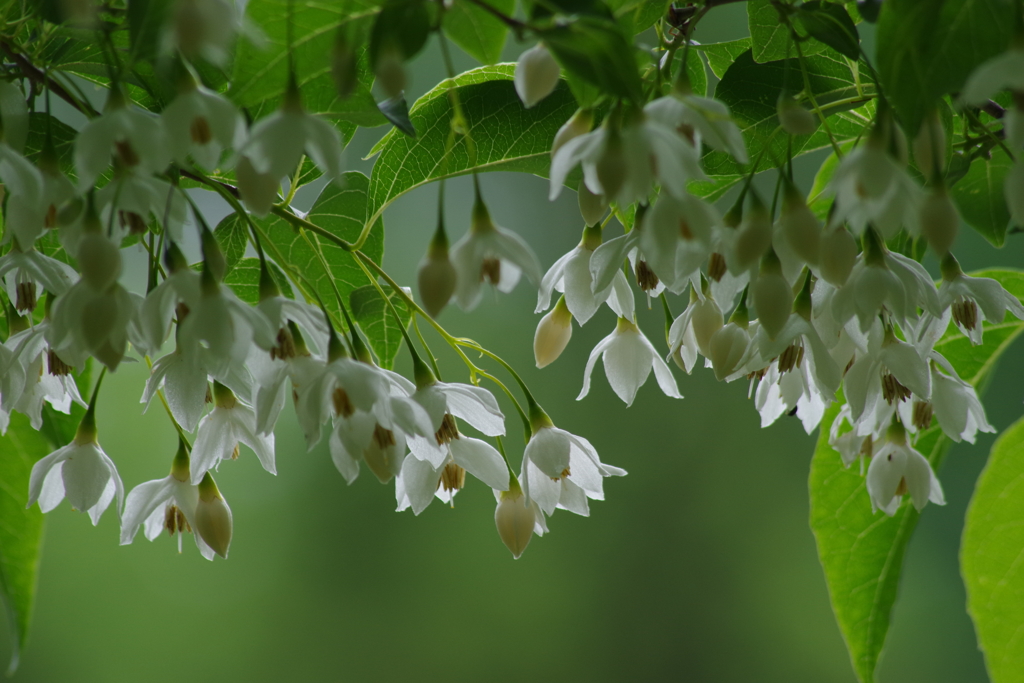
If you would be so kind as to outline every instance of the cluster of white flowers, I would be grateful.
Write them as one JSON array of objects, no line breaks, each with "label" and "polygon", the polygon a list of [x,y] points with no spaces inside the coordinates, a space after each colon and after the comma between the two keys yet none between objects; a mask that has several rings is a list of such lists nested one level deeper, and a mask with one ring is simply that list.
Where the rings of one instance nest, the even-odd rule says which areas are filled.
[{"label": "cluster of white flowers", "polygon": [[[614,331],[594,348],[585,369],[579,399],[587,395],[595,362],[602,357],[611,389],[629,406],[652,370],[666,396],[681,398],[669,367],[637,325],[632,292],[623,271],[634,273],[637,287],[649,298],[688,293],[689,305],[670,323],[667,358],[689,374],[701,355],[720,381],[746,379],[764,428],[786,414],[798,416],[808,434],[818,427],[827,407],[842,394],[846,402],[831,428],[830,441],[848,465],[870,459],[866,481],[872,507],[892,516],[908,491],[918,510],[929,500],[942,504],[942,489],[926,459],[913,448],[913,440],[936,420],[946,437],[973,442],[978,431],[993,431],[974,389],[934,347],[952,322],[974,344],[982,343],[982,322],[1000,323],[1008,312],[1024,320],[1024,306],[995,280],[965,275],[950,251],[960,222],[958,211],[941,179],[946,164],[945,136],[937,116],[927,120],[913,146],[916,162],[929,184],[922,188],[908,172],[907,143],[891,117],[882,111],[866,141],[841,159],[829,186],[835,204],[823,225],[788,176],[781,177],[781,214],[773,218],[752,185],[745,185],[735,206],[726,214],[686,190],[689,181],[706,179],[699,165],[703,145],[730,154],[740,164],[748,162],[741,133],[722,104],[678,89],[636,111],[613,110],[594,131],[590,113],[580,112],[561,129],[552,147],[551,198],[558,197],[572,169],[581,164],[580,205],[585,224],[580,244],[556,262],[540,282],[537,313],[550,309],[553,290],[564,294],[538,324],[534,345],[538,368],[552,363],[570,342],[573,318],[583,326],[605,302],[618,317]],[[1004,86],[1020,87],[1024,53],[1016,50],[977,71],[963,94],[969,104],[977,104]],[[552,91],[538,46],[524,54],[517,67],[516,88],[527,107]],[[942,263],[939,287],[919,262],[886,246],[902,232],[925,241]],[[639,208],[627,233],[602,243],[603,221],[611,204],[624,224],[625,208],[636,202]],[[1010,206],[1024,197],[1024,186],[1016,188],[1019,164],[1007,179]],[[1007,141],[1018,150],[1024,141],[1013,136],[1015,110],[1007,124]],[[788,107],[780,119],[786,129],[794,116]],[[537,71],[537,85],[527,76]]]}]

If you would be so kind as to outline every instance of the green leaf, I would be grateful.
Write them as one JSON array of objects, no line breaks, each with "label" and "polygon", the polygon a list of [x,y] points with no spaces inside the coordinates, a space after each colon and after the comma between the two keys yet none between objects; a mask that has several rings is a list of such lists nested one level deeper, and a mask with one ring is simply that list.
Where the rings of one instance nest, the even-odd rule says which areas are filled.
[{"label": "green leaf", "polygon": [[0,437],[0,472],[4,473],[0,481],[0,593],[10,619],[13,651],[8,673],[14,673],[28,634],[36,587],[43,527],[43,516],[37,505],[26,509],[30,473],[33,465],[52,450],[46,439],[30,425],[27,418],[19,413],[13,413],[6,435]]},{"label": "green leaf", "polygon": [[1004,242],[1007,228],[1011,219],[1010,212],[1006,204],[1004,192],[1004,180],[1013,163],[1001,148],[994,148],[990,159],[979,157],[972,162],[965,176],[950,188],[951,194],[961,212],[962,219],[996,247],[1001,247]]},{"label": "green leaf", "polygon": [[[380,155],[374,165],[370,182],[367,221],[371,224],[379,218],[386,206],[406,192],[432,181],[465,174],[472,171],[517,171],[546,176],[550,166],[550,145],[558,129],[575,111],[576,105],[567,87],[563,83],[549,96],[530,109],[523,108],[512,82],[515,64],[500,64],[475,69],[443,82],[419,99],[410,110],[410,117],[420,137],[413,139],[395,131],[389,132],[370,152]],[[457,137],[446,159],[445,151],[449,140],[452,111],[447,93],[450,87],[457,90],[475,148],[475,160],[464,137]]]},{"label": "green leaf", "polygon": [[667,13],[669,3],[665,0],[612,0],[606,3],[622,26],[629,25],[628,32],[635,35],[649,28]]},{"label": "green leaf", "polygon": [[162,41],[162,32],[171,4],[170,0],[132,0],[128,5],[127,12],[131,49],[133,60],[141,59],[145,60],[154,58]]},{"label": "green leaf", "polygon": [[1014,20],[1013,3],[1008,0],[886,0],[882,6],[877,29],[877,68],[886,94],[895,107],[909,136],[913,138],[924,118],[941,96],[958,91],[970,73],[981,63],[1007,49],[1013,34]]},{"label": "green leaf", "polygon": [[[749,0],[747,7],[748,26],[750,33],[754,60],[759,63],[764,63],[797,56],[796,49],[791,44],[790,32],[785,23],[780,20],[779,14],[771,0]],[[819,53],[825,48],[821,43],[805,42],[801,47],[805,56]]]},{"label": "green leaf", "polygon": [[393,292],[388,290],[388,285],[383,283],[382,287],[387,293],[388,299],[395,308],[401,320],[401,327],[375,285],[370,284],[351,291],[349,302],[352,314],[367,337],[373,351],[379,359],[394,359],[402,343],[402,329],[407,328],[411,319],[411,314],[403,299]]},{"label": "green leaf", "polygon": [[[815,175],[811,189],[807,197],[808,206],[821,221],[825,220],[833,202],[833,198],[827,191],[828,186],[839,163],[838,156],[833,151],[822,163]],[[850,140],[839,145],[844,155],[854,146],[854,141]]]},{"label": "green leaf", "polygon": [[710,69],[717,78],[721,79],[738,56],[751,49],[751,38],[743,38],[738,40],[693,46],[703,52],[707,58]]},{"label": "green leaf", "polygon": [[[737,56],[716,87],[715,97],[730,107],[732,116],[743,132],[749,150],[756,156],[761,149],[767,148],[757,167],[759,171],[779,165],[785,160],[790,143],[794,156],[826,147],[830,144],[826,131],[821,126],[813,135],[794,137],[791,144],[780,126],[777,114],[777,99],[785,84],[799,77],[799,62],[795,59],[757,64],[749,50]],[[827,48],[823,53],[805,59],[809,80],[818,104],[828,118],[830,127],[839,142],[859,137],[872,120],[874,85],[862,83],[851,70],[847,59]],[[709,175],[733,174],[741,172],[729,156],[721,152],[710,152],[705,157],[705,170]]]},{"label": "green leaf", "polygon": [[55,117],[39,112],[31,112],[29,116],[29,131],[24,152],[25,156],[31,161],[37,162],[41,151],[45,145],[46,133],[48,126],[60,169],[72,179],[76,178],[73,162],[73,155],[74,143],[77,133],[73,128]]},{"label": "green leaf", "polygon": [[812,37],[852,60],[857,61],[860,56],[860,38],[855,24],[844,6],[838,3],[819,0],[811,0],[804,3],[798,8],[796,16],[806,32]]},{"label": "green leaf", "polygon": [[1020,634],[1024,625],[1024,574],[1021,570],[1021,550],[1024,546],[1024,489],[1024,419],[1020,419],[1006,430],[996,442],[978,482],[967,512],[960,556],[961,566],[968,597],[968,611],[974,623],[992,683],[1011,683],[1024,681],[1024,649],[1020,644]]},{"label": "green leaf", "polygon": [[226,265],[225,275],[229,274],[244,255],[248,244],[248,221],[236,213],[232,213],[221,220],[214,230],[214,235],[225,259]]},{"label": "green leaf", "polygon": [[[293,26],[293,54],[297,79],[307,109],[337,122],[347,122],[341,126],[346,139],[350,138],[355,124],[362,126],[383,125],[386,121],[378,109],[371,92],[372,76],[365,50],[360,50],[358,70],[360,75],[357,90],[346,99],[339,96],[331,74],[331,55],[338,28],[354,29],[356,23],[363,34],[369,30],[369,24],[379,11],[379,0],[346,0],[338,3],[294,3]],[[272,113],[280,103],[288,78],[287,19],[290,0],[250,0],[246,8],[246,17],[260,28],[266,41],[242,37],[236,51],[230,96],[240,106],[245,107],[254,119]]]},{"label": "green leaf", "polygon": [[[468,54],[481,63],[492,64],[499,60],[505,43],[508,30],[506,24],[489,12],[467,0],[456,0],[449,9],[445,11],[443,21],[444,33]],[[515,0],[488,0],[488,4],[506,15],[511,15],[515,8]]]},{"label": "green leaf", "polygon": [[[260,298],[259,284],[260,278],[260,263],[258,258],[247,257],[239,260],[224,278],[223,282],[230,287],[241,300],[251,305],[259,304]],[[268,260],[268,268],[272,277],[284,296],[288,298],[294,298],[294,293],[286,277],[278,265]]]},{"label": "green leaf", "polygon": [[605,93],[640,103],[643,97],[642,86],[634,56],[634,48],[614,22],[595,17],[581,17],[571,23],[537,31],[538,36],[542,39],[563,67],[580,78],[597,86]]},{"label": "green leaf", "polygon": [[[872,514],[864,478],[856,468],[844,469],[839,454],[829,446],[828,435],[839,409],[839,404],[832,404],[822,420],[819,440],[813,457],[809,482],[811,502],[811,528],[815,536],[835,615],[861,683],[871,683],[889,626],[891,609],[895,601],[905,548],[920,516],[911,504],[905,502],[891,518],[881,513]],[[1016,321],[986,327],[984,345],[975,347],[959,331],[951,330],[936,346],[964,378],[981,390],[990,377],[999,358],[1024,329],[1024,325]],[[951,443],[936,425],[919,435],[916,446],[937,471]],[[1019,274],[1004,271],[986,273],[997,278],[1019,279]]]},{"label": "green leaf", "polygon": [[422,50],[430,34],[432,23],[427,3],[423,0],[385,0],[371,32],[369,51],[371,65],[376,66],[378,60],[386,49],[393,48],[398,50],[404,60],[410,59]]}]

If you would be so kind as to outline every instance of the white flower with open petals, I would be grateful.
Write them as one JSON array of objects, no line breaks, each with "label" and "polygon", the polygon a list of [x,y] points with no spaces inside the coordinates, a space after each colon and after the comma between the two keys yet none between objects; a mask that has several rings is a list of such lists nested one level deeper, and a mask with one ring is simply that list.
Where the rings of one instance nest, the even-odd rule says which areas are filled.
[{"label": "white flower with open petals", "polygon": [[[113,462],[97,443],[95,426],[88,426],[83,422],[72,442],[41,459],[33,466],[30,477],[28,507],[38,502],[42,512],[50,512],[66,497],[75,510],[88,513],[94,525],[98,524],[99,518],[117,495],[117,510],[120,511],[124,494],[123,485]],[[91,417],[91,412],[86,415],[86,421]]]},{"label": "white flower with open petals", "polygon": [[6,254],[0,258],[0,278],[4,279],[8,295],[17,310],[24,312],[34,310],[38,299],[43,290],[57,296],[63,295],[71,286],[77,277],[77,273],[68,265],[30,248],[24,251],[17,244]]},{"label": "white flower with open petals", "polygon": [[[600,228],[586,228],[581,243],[556,261],[547,272],[541,281],[535,313],[544,312],[550,305],[552,295],[554,291],[563,292],[565,296],[565,306],[581,326],[587,322],[612,293],[613,281],[595,292],[594,276],[591,270],[591,260],[595,250],[601,245]],[[623,283],[629,288],[623,275]]]},{"label": "white flower with open petals", "polygon": [[1008,50],[979,65],[969,76],[960,94],[960,99],[965,103],[972,106],[981,106],[1003,89],[1024,91],[1024,48],[1015,45]]},{"label": "white flower with open petals", "polygon": [[79,186],[84,189],[92,188],[99,176],[110,166],[112,156],[117,160],[119,168],[143,175],[162,172],[170,161],[164,130],[158,117],[125,102],[123,95],[115,89],[111,93],[105,114],[86,123],[78,134],[75,144],[75,165],[78,175]]},{"label": "white flower with open petals", "polygon": [[881,334],[872,331],[867,352],[860,355],[845,374],[844,391],[855,421],[860,419],[862,414],[873,411],[876,403],[883,400],[890,404],[908,399],[911,392],[922,399],[927,400],[931,397],[931,376],[927,364],[912,345],[897,339],[890,329]]},{"label": "white flower with open petals", "polygon": [[927,459],[907,443],[905,429],[897,421],[888,431],[885,443],[874,452],[867,472],[866,481],[873,511],[882,510],[886,515],[893,516],[900,504],[903,495],[909,493],[915,508],[919,511],[930,501],[939,505],[945,504],[942,488]]},{"label": "white flower with open petals", "polygon": [[161,119],[165,129],[170,153],[179,164],[186,165],[190,157],[203,168],[210,170],[217,168],[223,150],[241,146],[241,134],[244,129],[242,118],[236,106],[222,96],[196,84],[180,93],[162,112]]},{"label": "white flower with open petals", "polygon": [[1024,306],[997,281],[990,278],[968,276],[964,274],[953,256],[949,254],[942,264],[943,278],[938,290],[939,303],[942,310],[951,309],[952,319],[959,329],[976,345],[981,344],[983,337],[983,322],[987,321],[992,324],[1002,323],[1008,311],[1019,319],[1024,320]]},{"label": "white flower with open petals", "polygon": [[639,244],[650,266],[667,288],[674,293],[681,293],[707,259],[711,251],[712,227],[721,224],[721,216],[711,204],[691,195],[679,198],[666,194],[660,196],[643,217],[643,223],[639,232]]},{"label": "white flower with open petals", "polygon": [[442,464],[448,455],[448,446],[453,436],[458,438],[458,431],[452,429],[455,423],[452,417],[460,418],[482,433],[488,436],[500,436],[505,434],[504,417],[495,398],[487,389],[466,384],[435,382],[416,390],[410,397],[426,411],[434,433],[427,437],[413,435],[409,441],[409,447],[415,457],[429,462],[436,468]]},{"label": "white flower with open petals", "polygon": [[651,117],[675,129],[689,129],[694,131],[695,145],[699,151],[701,141],[716,150],[728,153],[741,164],[746,164],[749,160],[742,133],[737,125],[732,119],[727,105],[718,100],[689,94],[674,93],[649,102],[643,110]]},{"label": "white flower with open petals", "polygon": [[197,437],[191,455],[191,483],[198,486],[206,472],[218,466],[221,460],[237,458],[240,443],[252,448],[265,470],[276,475],[274,448],[275,442],[273,433],[262,435],[257,432],[255,414],[252,408],[240,402],[230,389],[215,381],[213,392],[215,409],[199,422]]},{"label": "white flower with open petals", "polygon": [[495,225],[483,203],[478,200],[474,209],[471,229],[451,248],[451,260],[457,274],[455,294],[456,301],[463,310],[470,311],[478,305],[482,296],[481,283],[486,279],[502,293],[510,292],[518,282],[523,273],[533,285],[539,287],[542,279],[539,261],[527,243],[515,233]]},{"label": "white flower with open petals", "polygon": [[589,514],[588,499],[604,500],[603,478],[610,476],[625,476],[627,471],[601,462],[597,452],[588,440],[556,427],[547,419],[547,426],[536,425],[524,452],[521,478],[524,492],[530,501],[536,503],[545,514],[551,515],[557,507],[585,516]]},{"label": "white flower with open petals", "polygon": [[673,398],[682,398],[670,369],[653,345],[633,322],[620,317],[614,331],[595,346],[591,353],[585,370],[583,387],[577,399],[581,401],[589,392],[591,375],[599,357],[603,357],[606,375],[613,390],[627,405],[631,405],[640,386],[644,384],[653,369],[659,386],[666,395]]}]

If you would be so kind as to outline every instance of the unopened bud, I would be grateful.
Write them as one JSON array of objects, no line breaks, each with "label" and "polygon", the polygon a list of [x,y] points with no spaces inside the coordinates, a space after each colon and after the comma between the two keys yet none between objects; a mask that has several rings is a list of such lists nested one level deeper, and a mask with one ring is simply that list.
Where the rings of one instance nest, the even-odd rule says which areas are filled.
[{"label": "unopened bud", "polygon": [[442,244],[436,236],[418,267],[418,285],[420,297],[427,312],[433,317],[437,317],[450,300],[455,290],[457,279],[457,273],[449,257],[447,241],[445,237]]},{"label": "unopened bud", "polygon": [[750,338],[747,331],[734,322],[731,322],[721,328],[712,335],[709,345],[707,357],[711,361],[717,380],[722,381],[736,370],[750,343]]},{"label": "unopened bud", "polygon": [[536,521],[536,514],[532,507],[527,502],[525,497],[519,487],[515,486],[512,490],[501,493],[495,514],[495,522],[500,538],[516,559],[522,555],[532,538]]},{"label": "unopened bud", "polygon": [[709,296],[702,301],[695,302],[691,320],[691,324],[700,353],[706,357],[710,355],[710,345],[712,337],[724,325],[724,317],[719,305]]},{"label": "unopened bud", "polygon": [[926,118],[913,142],[913,151],[915,162],[927,182],[934,182],[944,172],[946,165],[947,151],[945,131],[937,110],[933,110],[930,115]]},{"label": "unopened bud", "polygon": [[578,201],[581,214],[585,222],[586,226],[590,227],[598,224],[604,216],[608,208],[608,201],[605,195],[599,195],[592,193],[586,185],[585,181],[581,179],[578,190]]},{"label": "unopened bud", "polygon": [[826,281],[836,287],[840,287],[845,284],[855,264],[858,252],[857,244],[853,236],[841,225],[834,228],[826,229],[821,236],[818,264],[818,274]]},{"label": "unopened bud", "polygon": [[787,192],[779,221],[779,226],[782,236],[791,250],[805,263],[816,266],[819,258],[821,234],[821,225],[817,218],[807,205],[802,196],[794,190]]},{"label": "unopened bud", "polygon": [[589,109],[579,109],[568,121],[561,126],[556,135],[552,144],[551,155],[554,156],[562,146],[571,140],[590,131],[593,125],[593,112]]},{"label": "unopened bud", "polygon": [[783,130],[792,135],[810,135],[816,131],[818,123],[814,114],[804,108],[792,98],[781,94],[777,102],[777,115]]},{"label": "unopened bud", "polygon": [[378,57],[374,68],[377,81],[388,98],[400,97],[406,88],[407,80],[400,48],[390,43],[383,47]]},{"label": "unopened bud", "polygon": [[568,309],[563,295],[558,301],[555,307],[542,318],[536,330],[534,341],[534,349],[537,368],[543,368],[557,359],[565,349],[570,340],[572,332],[571,315]]},{"label": "unopened bud", "polygon": [[755,193],[752,203],[745,212],[737,230],[737,236],[734,254],[734,261],[730,266],[730,270],[735,274],[745,271],[756,265],[771,246],[772,238],[772,223],[767,209]]},{"label": "unopened bud", "polygon": [[522,53],[516,65],[514,75],[514,82],[516,90],[525,107],[530,108],[549,95],[557,86],[560,74],[560,66],[542,42]]},{"label": "unopened bud", "polygon": [[218,489],[211,475],[208,471],[198,486],[199,492],[199,501],[196,508],[195,517],[196,530],[200,536],[215,553],[226,559],[232,536],[232,514],[230,509]]},{"label": "unopened bud", "polygon": [[258,216],[263,217],[269,213],[280,191],[280,179],[268,173],[262,173],[256,170],[247,156],[239,156],[235,169],[239,193],[243,202],[249,210]]},{"label": "unopened bud", "polygon": [[80,238],[76,255],[78,261],[82,279],[93,289],[100,292],[105,291],[116,282],[121,273],[122,261],[119,249],[111,240],[101,233],[85,231]]},{"label": "unopened bud", "polygon": [[597,161],[596,168],[597,177],[603,191],[604,196],[609,200],[615,199],[626,182],[627,170],[626,156],[621,136],[616,128],[608,128],[604,151]]},{"label": "unopened bud", "polygon": [[751,283],[750,292],[752,303],[757,313],[761,326],[773,341],[785,325],[792,310],[794,296],[791,287],[780,272],[762,272],[755,281]]},{"label": "unopened bud", "polygon": [[957,236],[960,220],[960,216],[954,203],[945,189],[941,187],[928,192],[921,205],[919,215],[921,233],[927,240],[929,245],[940,259],[948,253]]}]

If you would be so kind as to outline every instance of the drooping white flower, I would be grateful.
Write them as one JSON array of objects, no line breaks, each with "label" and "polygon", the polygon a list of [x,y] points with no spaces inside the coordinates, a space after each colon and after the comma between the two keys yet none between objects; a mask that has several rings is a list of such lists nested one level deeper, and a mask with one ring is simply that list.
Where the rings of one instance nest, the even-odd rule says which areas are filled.
[{"label": "drooping white flower", "polygon": [[140,402],[149,407],[157,391],[162,389],[169,408],[176,421],[187,431],[194,431],[205,410],[205,401],[209,387],[207,370],[201,359],[202,354],[194,352],[184,353],[179,347],[152,363],[151,374],[146,383]]},{"label": "drooping white flower", "polygon": [[710,290],[702,296],[694,288],[691,292],[689,305],[673,322],[669,330],[669,355],[679,367],[689,374],[696,362],[698,352],[706,357],[710,355],[710,343],[713,336],[725,324],[722,311]]},{"label": "drooping white flower", "polygon": [[691,143],[655,116],[648,116],[641,112],[636,112],[623,124],[616,123],[611,116],[596,130],[576,137],[562,145],[552,159],[550,175],[550,199],[557,198],[568,174],[578,165],[582,164],[585,182],[590,191],[616,201],[622,206],[647,199],[655,182],[673,196],[682,197],[686,191],[686,182],[707,179],[699,165],[699,154]]},{"label": "drooping white flower", "polygon": [[[601,228],[588,228],[584,229],[584,234],[580,244],[557,260],[542,278],[538,293],[538,300],[535,313],[539,313],[549,308],[553,291],[564,292],[564,305],[581,326],[588,321],[613,292],[614,280],[595,291],[595,279],[591,269],[593,254],[601,245]],[[627,284],[623,275],[623,284]]]},{"label": "drooping white flower", "polygon": [[428,436],[412,435],[409,440],[409,447],[415,457],[429,462],[438,469],[448,456],[449,444],[458,434],[453,417],[460,418],[482,433],[488,436],[500,436],[505,434],[504,417],[494,396],[485,388],[459,383],[447,383],[436,381],[426,368],[420,366],[417,376],[418,389],[410,397],[425,410],[433,430]]},{"label": "drooping white flower", "polygon": [[169,150],[175,161],[186,166],[190,157],[204,169],[211,170],[217,168],[223,150],[240,147],[242,143],[243,120],[236,106],[220,95],[192,82],[162,111],[161,120],[166,131]]},{"label": "drooping white flower", "polygon": [[639,388],[647,379],[653,369],[659,386],[666,395],[673,398],[682,398],[670,369],[653,345],[633,322],[625,318],[619,317],[615,330],[596,345],[590,355],[584,374],[584,383],[577,400],[584,398],[589,392],[591,375],[599,357],[603,358],[607,378],[613,390],[627,405],[631,405]]},{"label": "drooping white flower", "polygon": [[[603,478],[609,476],[624,476],[626,471],[601,462],[595,449],[588,440],[555,427],[545,415],[543,420],[532,420],[535,424],[531,438],[524,452],[521,480],[525,495],[546,514],[551,515],[557,507],[585,516],[589,514],[588,499],[604,500]],[[547,425],[541,426],[545,419]]]},{"label": "drooping white flower", "polygon": [[211,561],[215,553],[196,530],[195,512],[199,501],[199,488],[190,483],[189,460],[184,444],[180,444],[179,450],[173,462],[170,474],[163,478],[146,482],[135,487],[127,496],[121,522],[120,545],[131,544],[141,526],[148,541],[153,541],[166,529],[171,536],[178,534],[178,551],[181,552],[182,536],[186,533],[194,533],[196,544],[203,557]]},{"label": "drooping white flower", "polygon": [[845,395],[851,409],[853,419],[858,420],[865,411],[871,412],[876,404],[883,400],[889,404],[908,399],[911,392],[924,400],[931,398],[931,377],[927,364],[912,345],[897,339],[890,328],[879,334],[873,330],[869,337],[869,347],[866,353],[861,354],[846,372],[844,386]]},{"label": "drooping white flower", "polygon": [[943,506],[945,501],[941,486],[926,458],[907,443],[906,434],[902,424],[895,422],[888,430],[885,443],[874,452],[867,472],[866,483],[873,511],[880,510],[890,516],[895,515],[904,494],[909,493],[915,508],[919,511],[930,501]]},{"label": "drooping white flower", "polygon": [[711,204],[686,193],[681,199],[664,193],[643,216],[642,227],[639,231],[639,245],[652,269],[669,290],[677,294],[683,291],[709,256],[712,237],[712,229],[722,223],[721,216]]},{"label": "drooping white flower", "polygon": [[529,245],[518,235],[494,224],[485,205],[478,199],[474,208],[471,229],[452,247],[451,258],[457,274],[456,301],[463,310],[469,311],[477,306],[482,296],[481,284],[485,278],[501,292],[510,292],[518,282],[521,274],[525,274],[528,280],[539,288],[542,277],[539,262]]},{"label": "drooping white flower", "polygon": [[75,165],[78,175],[79,186],[84,189],[93,187],[97,179],[109,166],[113,157],[120,169],[145,176],[163,171],[170,160],[164,130],[158,117],[127,103],[119,90],[113,88],[103,115],[86,123],[77,136],[75,143]]},{"label": "drooping white flower", "polygon": [[973,386],[969,383],[962,380],[951,364],[939,353],[933,351],[930,357],[931,384],[932,392],[927,410],[933,413],[944,433],[955,442],[965,441],[974,444],[977,432],[995,433],[995,429],[987,420],[984,409]]},{"label": "drooping white flower", "polygon": [[942,272],[943,278],[938,290],[939,303],[942,310],[951,309],[953,322],[976,345],[982,343],[983,333],[983,322],[987,321],[991,324],[1002,323],[1008,311],[1019,319],[1024,320],[1024,307],[1018,299],[1012,295],[995,279],[969,276],[963,273],[955,259],[949,253],[942,263]]},{"label": "drooping white flower", "polygon": [[17,242],[9,252],[0,258],[0,278],[4,279],[8,295],[18,311],[25,312],[33,311],[41,293],[40,288],[56,296],[65,294],[77,277],[77,273],[67,264],[42,254],[30,247],[24,252]]},{"label": "drooping white flower", "polygon": [[749,159],[741,131],[732,119],[727,105],[715,99],[677,92],[657,99],[645,105],[644,111],[649,116],[674,129],[685,129],[693,131],[694,145],[699,151],[702,142],[714,149],[730,154],[738,163],[747,164]]},{"label": "drooping white flower", "polygon": [[41,459],[32,468],[29,485],[28,508],[38,501],[41,510],[46,513],[53,509],[66,497],[74,510],[88,513],[94,525],[98,524],[100,517],[117,495],[117,511],[120,511],[124,495],[123,486],[115,465],[98,444],[91,409],[86,415],[72,442]]},{"label": "drooping white flower", "polygon": [[531,108],[550,94],[556,88],[560,74],[560,67],[550,52],[541,42],[533,47],[523,52],[516,64],[514,75],[514,82],[517,93],[526,108]]},{"label": "drooping white flower", "polygon": [[191,483],[197,485],[201,483],[205,474],[217,466],[221,460],[237,458],[240,443],[252,449],[265,469],[272,474],[276,474],[273,434],[258,434],[256,426],[256,416],[252,408],[239,401],[231,390],[216,381],[213,388],[214,409],[200,421],[196,439],[191,456]]},{"label": "drooping white flower", "polygon": [[525,550],[534,534],[541,536],[547,531],[544,515],[535,501],[527,500],[517,481],[514,486],[505,491],[496,489],[495,494],[497,505],[495,512],[495,523],[501,540],[512,553],[515,559],[519,558]]},{"label": "drooping white flower", "polygon": [[178,49],[189,60],[201,57],[215,64],[223,64],[230,55],[230,48],[241,25],[241,18],[234,2],[230,0],[175,0],[171,13],[166,41],[169,49]]},{"label": "drooping white flower", "polygon": [[534,339],[534,347],[535,361],[538,368],[543,368],[556,360],[565,349],[571,337],[572,331],[572,315],[566,304],[566,299],[562,295],[553,309],[544,316],[538,324]]},{"label": "drooping white flower", "polygon": [[[39,431],[43,423],[42,409],[44,401],[59,413],[70,414],[72,402],[85,406],[74,379],[70,375],[70,368],[52,349],[48,349],[45,337],[49,322],[45,320],[39,324],[11,335],[0,351],[0,412],[7,414],[17,411],[27,416],[33,428]],[[1,431],[6,431],[5,424]]]},{"label": "drooping white flower", "polygon": [[796,359],[804,361],[799,365],[792,365],[788,371],[782,370],[787,359],[783,358],[772,360],[768,366],[757,374],[761,376],[754,397],[755,406],[761,416],[761,428],[768,427],[783,415],[789,414],[795,410],[805,430],[809,434],[817,427],[831,398],[821,394],[808,367],[807,359],[801,359],[797,350]]}]

